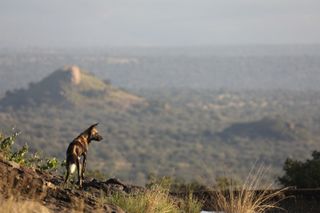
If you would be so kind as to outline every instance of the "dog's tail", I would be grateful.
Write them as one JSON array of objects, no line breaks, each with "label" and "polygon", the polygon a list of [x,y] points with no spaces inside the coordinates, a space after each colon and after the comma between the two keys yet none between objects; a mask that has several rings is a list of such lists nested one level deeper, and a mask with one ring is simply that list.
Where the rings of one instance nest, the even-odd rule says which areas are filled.
[{"label": "dog's tail", "polygon": [[73,174],[76,170],[77,166],[76,165],[76,159],[77,157],[71,154],[69,155],[67,155],[67,169],[70,174]]},{"label": "dog's tail", "polygon": [[70,174],[73,174],[75,172],[76,168],[76,164],[75,163],[71,163],[73,164],[70,164],[68,169],[69,169]]}]

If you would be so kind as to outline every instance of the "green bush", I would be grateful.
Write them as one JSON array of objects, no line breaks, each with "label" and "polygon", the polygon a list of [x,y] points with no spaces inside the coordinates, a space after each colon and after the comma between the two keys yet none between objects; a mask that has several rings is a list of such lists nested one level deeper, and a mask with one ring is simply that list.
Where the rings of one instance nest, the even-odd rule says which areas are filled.
[{"label": "green bush", "polygon": [[51,158],[47,159],[46,159],[45,163],[40,166],[39,165],[39,169],[43,171],[48,170],[57,170],[57,169],[59,165],[59,161],[54,157]]},{"label": "green bush", "polygon": [[11,135],[7,137],[1,134],[0,139],[0,150],[2,154],[3,154],[6,159],[10,159],[10,158],[12,154],[12,147],[15,142],[16,138],[20,133],[18,132],[16,132]]},{"label": "green bush", "polygon": [[24,164],[26,163],[25,154],[28,153],[28,149],[29,149],[27,144],[25,144],[21,149],[12,153],[9,159],[11,161],[12,161],[16,162],[20,164]]},{"label": "green bush", "polygon": [[287,158],[284,164],[283,168],[285,172],[283,176],[278,178],[279,181],[282,185],[287,186],[294,186],[298,188],[316,188],[320,187],[320,152],[318,151],[313,151],[312,155],[312,159],[308,159],[304,162]]},{"label": "green bush", "polygon": [[21,149],[14,151],[13,146],[15,143],[17,136],[21,134],[19,132],[15,132],[8,136],[7,137],[2,134],[0,134],[0,151],[6,160],[13,161],[22,165],[33,167],[39,169],[43,171],[50,170],[56,170],[60,167],[59,162],[55,157],[45,159],[42,157],[36,152],[33,154],[29,154],[29,147],[26,143]]}]

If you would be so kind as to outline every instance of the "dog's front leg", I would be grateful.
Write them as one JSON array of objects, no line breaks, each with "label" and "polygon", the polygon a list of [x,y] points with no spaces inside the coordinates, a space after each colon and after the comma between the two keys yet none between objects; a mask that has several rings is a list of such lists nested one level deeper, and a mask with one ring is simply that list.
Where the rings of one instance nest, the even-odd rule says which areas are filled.
[{"label": "dog's front leg", "polygon": [[83,161],[81,174],[82,180],[84,179],[84,175],[86,167],[86,153],[84,153],[83,156]]}]

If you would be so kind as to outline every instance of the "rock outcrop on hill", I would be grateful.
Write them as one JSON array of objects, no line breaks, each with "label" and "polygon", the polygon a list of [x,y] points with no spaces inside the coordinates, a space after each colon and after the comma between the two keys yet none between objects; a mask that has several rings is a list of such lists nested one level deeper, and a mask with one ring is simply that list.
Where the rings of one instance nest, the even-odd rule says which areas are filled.
[{"label": "rock outcrop on hill", "polygon": [[123,213],[124,212],[120,207],[109,204],[103,201],[103,196],[107,196],[113,193],[136,193],[143,190],[143,188],[122,183],[122,182],[116,179],[110,179],[106,181],[98,181],[94,179],[85,181],[84,186],[82,190],[76,189],[78,187],[67,187],[63,186],[63,177],[43,172],[27,167],[23,167],[16,163],[5,160],[0,156],[0,193],[3,197],[0,199],[8,199],[10,196],[19,201],[30,201],[37,203],[54,212],[70,212],[74,211],[89,212]]},{"label": "rock outcrop on hill", "polygon": [[7,107],[16,108],[32,106],[38,106],[44,104],[52,106],[68,106],[91,105],[103,107],[114,106],[121,108],[127,108],[133,105],[145,104],[145,100],[142,98],[117,88],[113,86],[105,80],[105,81],[99,79],[89,72],[85,71],[74,65],[70,66],[66,66],[57,70],[39,82],[35,83],[30,83],[28,89],[20,89],[6,92],[5,97],[0,102],[0,107],[6,108]]}]

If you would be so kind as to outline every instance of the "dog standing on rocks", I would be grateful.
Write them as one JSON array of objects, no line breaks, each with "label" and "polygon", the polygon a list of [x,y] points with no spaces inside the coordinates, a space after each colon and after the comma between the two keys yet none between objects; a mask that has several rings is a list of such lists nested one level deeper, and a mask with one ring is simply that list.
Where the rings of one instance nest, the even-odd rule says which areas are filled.
[{"label": "dog standing on rocks", "polygon": [[[103,139],[101,135],[100,136],[96,128],[98,124],[98,123],[92,125],[77,137],[69,144],[66,154],[66,166],[67,172],[64,183],[67,183],[70,174],[74,173],[77,168],[78,176],[78,183],[80,187],[81,188],[83,187],[82,186],[84,175],[86,164],[86,157],[88,149],[89,144],[93,141],[100,141]],[[83,157],[82,166],[81,163],[81,157]]]}]

